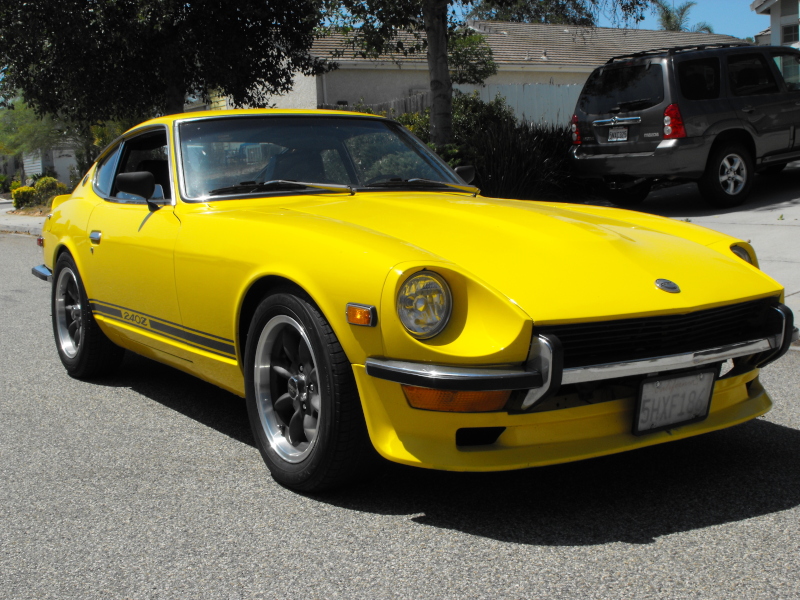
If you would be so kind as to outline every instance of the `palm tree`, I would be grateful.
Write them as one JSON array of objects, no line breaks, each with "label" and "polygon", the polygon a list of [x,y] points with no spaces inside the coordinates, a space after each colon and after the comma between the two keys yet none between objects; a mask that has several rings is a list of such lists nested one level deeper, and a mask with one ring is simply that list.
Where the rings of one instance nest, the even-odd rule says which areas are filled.
[{"label": "palm tree", "polygon": [[666,0],[652,0],[655,10],[658,14],[660,29],[670,31],[687,31],[713,33],[713,28],[708,22],[699,22],[691,27],[688,26],[689,18],[689,12],[696,2],[692,1],[688,1],[676,7],[671,3]]}]

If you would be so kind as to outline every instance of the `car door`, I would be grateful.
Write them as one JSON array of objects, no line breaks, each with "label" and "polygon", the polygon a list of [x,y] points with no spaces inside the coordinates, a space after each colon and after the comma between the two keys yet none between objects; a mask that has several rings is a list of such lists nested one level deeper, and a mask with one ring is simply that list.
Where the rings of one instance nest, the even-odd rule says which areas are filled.
[{"label": "car door", "polygon": [[[92,252],[87,267],[93,311],[112,321],[122,334],[140,341],[147,338],[166,336],[181,320],[176,293],[174,273],[174,248],[180,226],[171,198],[171,178],[169,165],[168,134],[166,128],[156,128],[126,139],[106,157],[97,169],[92,193],[101,199],[90,216],[88,228]],[[116,179],[122,173],[146,170],[152,172],[157,185],[152,201],[120,191]]]},{"label": "car door", "polygon": [[790,149],[792,119],[783,111],[791,101],[780,87],[765,55],[761,51],[730,54],[727,58],[730,98],[739,118],[750,125],[755,130],[757,154],[759,158],[786,152]]}]

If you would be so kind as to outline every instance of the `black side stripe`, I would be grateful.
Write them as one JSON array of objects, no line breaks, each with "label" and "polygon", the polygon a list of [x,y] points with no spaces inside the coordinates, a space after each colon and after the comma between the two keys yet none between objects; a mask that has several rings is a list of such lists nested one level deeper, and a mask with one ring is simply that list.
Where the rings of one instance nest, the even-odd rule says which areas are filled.
[{"label": "black side stripe", "polygon": [[[156,332],[168,337],[228,358],[236,358],[235,346],[228,340],[207,334],[194,330],[188,331],[163,320],[128,309],[108,305],[92,299],[90,303],[92,311],[137,328]],[[127,311],[135,316],[146,316],[146,322],[142,324],[141,320],[133,320],[125,317],[123,313]]]}]

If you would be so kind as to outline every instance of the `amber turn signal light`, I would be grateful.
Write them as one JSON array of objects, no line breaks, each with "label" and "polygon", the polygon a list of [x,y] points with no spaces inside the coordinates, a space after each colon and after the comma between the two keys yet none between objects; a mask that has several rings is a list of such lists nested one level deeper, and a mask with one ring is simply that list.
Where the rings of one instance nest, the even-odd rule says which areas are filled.
[{"label": "amber turn signal light", "polygon": [[415,408],[426,410],[450,412],[487,412],[501,410],[506,404],[512,391],[463,391],[441,390],[413,386],[403,385],[401,386],[410,405]]},{"label": "amber turn signal light", "polygon": [[377,309],[373,306],[348,303],[346,309],[346,314],[348,323],[355,325],[374,327],[377,323]]}]

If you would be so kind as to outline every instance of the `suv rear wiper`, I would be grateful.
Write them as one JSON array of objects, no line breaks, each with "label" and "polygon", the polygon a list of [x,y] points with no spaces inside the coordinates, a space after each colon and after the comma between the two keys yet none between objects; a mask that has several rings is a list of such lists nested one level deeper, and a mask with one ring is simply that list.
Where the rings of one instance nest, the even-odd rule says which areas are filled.
[{"label": "suv rear wiper", "polygon": [[216,189],[208,192],[208,196],[242,193],[251,193],[265,191],[276,191],[309,188],[321,189],[331,191],[347,192],[354,196],[355,191],[351,186],[336,184],[325,184],[285,180],[278,179],[262,182],[246,181],[230,186]]},{"label": "suv rear wiper", "polygon": [[472,193],[475,197],[480,192],[479,188],[472,186],[455,184],[421,178],[413,178],[405,180],[399,179],[394,179],[371,184],[367,187],[408,187],[409,185],[423,187],[444,187],[456,189],[463,192]]},{"label": "suv rear wiper", "polygon": [[624,108],[632,109],[640,106],[645,107],[653,102],[653,98],[642,98],[633,100],[620,102],[616,106],[609,110],[609,112],[618,112]]}]

